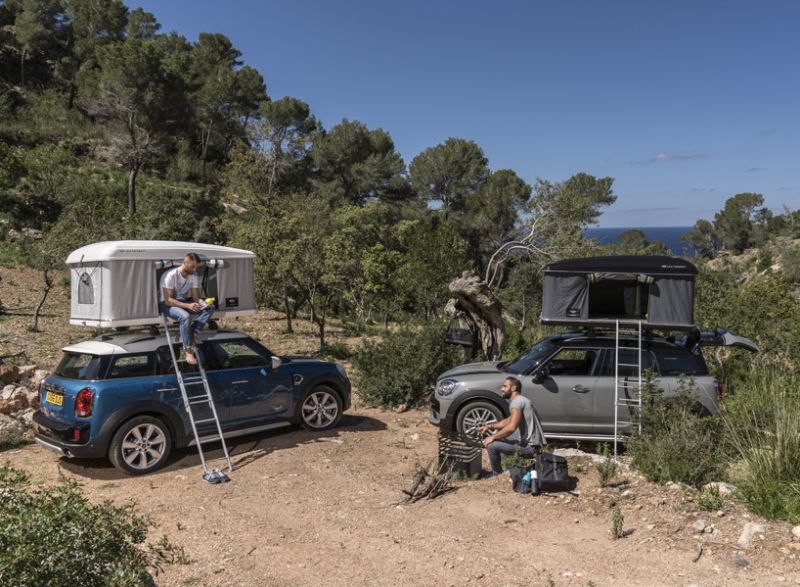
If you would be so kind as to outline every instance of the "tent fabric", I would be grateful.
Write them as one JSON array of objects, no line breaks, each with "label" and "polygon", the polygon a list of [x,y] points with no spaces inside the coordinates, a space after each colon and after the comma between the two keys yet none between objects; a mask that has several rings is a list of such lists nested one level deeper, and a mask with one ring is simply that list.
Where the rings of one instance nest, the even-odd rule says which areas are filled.
[{"label": "tent fabric", "polygon": [[562,261],[544,266],[543,301],[541,319],[542,323],[584,326],[613,326],[617,320],[623,323],[642,322],[645,326],[680,330],[693,328],[694,282],[697,270],[691,263],[681,259],[653,256],[621,256],[617,257],[599,257]]},{"label": "tent fabric", "polygon": [[158,310],[158,283],[159,265],[173,266],[181,264],[185,252],[196,251],[203,261],[222,260],[222,264],[215,263],[210,267],[201,264],[198,272],[203,280],[201,295],[216,297],[218,301],[217,317],[254,314],[256,309],[253,275],[254,254],[249,251],[196,243],[181,243],[165,241],[119,241],[89,245],[73,252],[67,259],[71,278],[71,307],[70,324],[107,327],[160,324],[161,320]]}]

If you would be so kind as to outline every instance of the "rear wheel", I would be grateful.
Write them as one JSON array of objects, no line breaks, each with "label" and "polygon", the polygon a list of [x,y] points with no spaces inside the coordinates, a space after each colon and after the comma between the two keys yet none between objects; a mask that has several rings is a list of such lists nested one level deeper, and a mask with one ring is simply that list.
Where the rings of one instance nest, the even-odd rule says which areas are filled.
[{"label": "rear wheel", "polygon": [[303,395],[300,404],[300,421],[303,427],[310,430],[325,430],[337,426],[342,416],[342,403],[337,393],[331,388],[325,385],[320,385]]},{"label": "rear wheel", "polygon": [[153,472],[165,464],[172,448],[172,441],[168,428],[163,421],[155,417],[142,415],[135,417],[122,424],[113,437],[109,449],[109,459],[115,467],[129,474],[137,475]]},{"label": "rear wheel", "polygon": [[456,430],[468,443],[478,446],[482,444],[483,436],[478,429],[482,426],[499,421],[504,417],[499,407],[487,401],[476,401],[468,404],[459,412],[456,421]]}]

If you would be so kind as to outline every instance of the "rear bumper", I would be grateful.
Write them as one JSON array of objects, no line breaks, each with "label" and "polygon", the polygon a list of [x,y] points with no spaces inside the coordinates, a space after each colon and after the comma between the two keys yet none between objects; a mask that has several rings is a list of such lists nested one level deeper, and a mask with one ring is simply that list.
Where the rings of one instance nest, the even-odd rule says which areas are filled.
[{"label": "rear bumper", "polygon": [[[104,457],[106,453],[106,447],[90,437],[90,423],[78,422],[67,424],[53,420],[38,411],[33,415],[34,433],[36,442],[48,449],[67,457],[86,458],[97,458]],[[80,438],[78,442],[70,441],[74,436],[75,429],[79,431]]]}]

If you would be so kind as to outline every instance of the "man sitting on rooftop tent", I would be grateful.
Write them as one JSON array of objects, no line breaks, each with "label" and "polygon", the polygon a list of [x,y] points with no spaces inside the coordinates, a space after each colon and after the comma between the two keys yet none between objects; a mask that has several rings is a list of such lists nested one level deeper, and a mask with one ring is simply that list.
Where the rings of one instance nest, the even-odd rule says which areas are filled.
[{"label": "man sitting on rooftop tent", "polygon": [[[186,356],[186,362],[192,365],[198,364],[195,355],[195,344],[202,344],[196,332],[202,331],[215,309],[213,304],[206,304],[200,300],[200,293],[198,279],[196,272],[200,259],[196,253],[191,252],[186,254],[181,265],[163,272],[160,282],[160,297],[159,312],[179,322],[181,340]],[[197,316],[192,325],[192,315]]]}]

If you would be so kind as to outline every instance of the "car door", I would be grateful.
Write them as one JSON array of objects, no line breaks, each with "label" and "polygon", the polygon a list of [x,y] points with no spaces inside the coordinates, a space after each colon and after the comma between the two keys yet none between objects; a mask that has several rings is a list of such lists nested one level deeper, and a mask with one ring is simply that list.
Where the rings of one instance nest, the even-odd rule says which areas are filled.
[{"label": "car door", "polygon": [[[595,434],[614,435],[614,412],[616,404],[615,371],[616,349],[612,348],[603,349],[597,368],[597,380],[594,399],[593,421]],[[620,397],[635,401],[637,397],[636,388],[638,384],[638,368],[629,365],[638,365],[638,350],[634,348],[620,348],[618,374],[621,388]],[[658,375],[653,353],[647,349],[642,349],[642,378],[648,370]],[[617,406],[618,422],[631,422],[632,415],[630,403]],[[663,386],[657,381],[657,389],[663,390]],[[629,426],[625,425],[622,430],[627,431]]]},{"label": "car door", "polygon": [[[164,401],[170,400],[184,420],[187,434],[192,434],[191,427],[179,390],[171,355],[168,346],[164,345],[158,348],[159,382],[157,391],[163,395]],[[229,390],[223,374],[214,368],[213,360],[208,355],[208,344],[200,346],[200,356],[205,368],[210,391],[221,426],[225,429],[228,425],[230,417],[227,397]],[[203,403],[192,404],[192,413],[195,420],[204,420],[213,417],[210,406]],[[183,360],[179,360],[179,367],[184,378],[191,380],[199,376],[198,367],[189,365]],[[204,394],[203,386],[187,381],[186,388],[187,395],[190,399]],[[198,424],[198,433],[203,436],[217,433],[213,422]],[[180,344],[173,345],[176,356],[180,357],[181,350]]]},{"label": "car door", "polygon": [[217,340],[206,343],[211,347],[214,357],[215,366],[226,385],[226,395],[231,423],[235,428],[244,428],[265,420],[288,416],[292,403],[292,387],[291,376],[286,368],[280,368],[275,371],[271,371],[271,352],[248,337],[239,339]]},{"label": "car door", "polygon": [[536,383],[532,377],[525,377],[523,383],[523,394],[530,399],[540,416],[545,434],[549,433],[574,434],[585,434],[593,432],[593,404],[597,377],[593,371],[600,351],[596,348],[579,348],[569,347],[561,349],[544,363],[542,367],[548,375],[541,383]]}]

